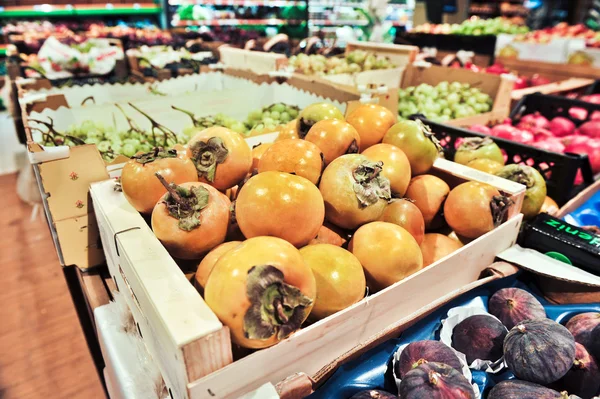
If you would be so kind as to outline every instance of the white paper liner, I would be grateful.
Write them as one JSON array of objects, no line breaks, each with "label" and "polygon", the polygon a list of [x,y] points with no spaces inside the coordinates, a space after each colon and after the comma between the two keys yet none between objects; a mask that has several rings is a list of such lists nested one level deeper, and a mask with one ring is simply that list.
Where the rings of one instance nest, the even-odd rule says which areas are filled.
[{"label": "white paper liner", "polygon": [[[452,343],[452,333],[455,326],[470,316],[479,315],[487,315],[499,321],[496,317],[488,313],[480,299],[480,304],[475,303],[469,306],[457,307],[453,308],[448,311],[447,318],[442,320],[442,327],[440,331],[440,341],[451,347]],[[472,369],[484,371],[489,373],[496,374],[503,370],[505,366],[503,357],[495,361],[476,359],[468,367]]]},{"label": "white paper liner", "polygon": [[[472,382],[472,374],[467,363],[465,355],[451,347],[446,344],[456,354],[462,365],[462,370],[460,370],[465,378],[471,383],[475,394],[475,399],[482,399],[481,393],[477,384]],[[400,384],[402,380],[396,374],[396,365],[399,360],[403,350],[411,343],[409,343],[399,346],[393,356],[392,363],[392,372],[398,391],[400,388]]]}]

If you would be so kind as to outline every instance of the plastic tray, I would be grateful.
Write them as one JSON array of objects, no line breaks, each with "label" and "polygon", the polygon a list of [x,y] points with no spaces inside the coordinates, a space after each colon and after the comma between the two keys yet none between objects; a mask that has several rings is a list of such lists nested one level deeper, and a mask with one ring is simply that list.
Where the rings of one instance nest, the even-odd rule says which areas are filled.
[{"label": "plastic tray", "polygon": [[[491,137],[506,153],[510,163],[523,163],[535,167],[544,176],[547,185],[548,195],[560,205],[565,203],[582,189],[594,182],[594,177],[587,156],[578,154],[562,154],[548,151],[531,146],[496,137]],[[453,160],[456,150],[456,140],[463,137],[486,137],[486,135],[468,130],[431,121],[419,116],[416,116],[429,126],[444,148],[444,154],[447,159]],[[576,187],[574,183],[579,169],[582,173],[584,183]]]},{"label": "plastic tray", "polygon": [[594,195],[578,208],[563,217],[567,222],[579,226],[600,226],[600,189]]},{"label": "plastic tray", "polygon": [[[393,355],[399,346],[420,340],[433,339],[439,339],[439,331],[441,324],[441,320],[445,318],[449,309],[460,306],[467,306],[472,303],[481,301],[487,305],[489,297],[499,289],[509,287],[519,287],[527,290],[536,296],[544,306],[548,317],[564,325],[572,317],[580,313],[593,311],[600,312],[600,303],[577,305],[553,305],[541,297],[536,289],[531,287],[527,282],[528,275],[521,272],[516,275],[492,282],[462,295],[433,313],[402,333],[399,338],[387,341],[364,354],[360,357],[345,364],[338,369],[327,382],[306,399],[347,399],[358,392],[369,389],[380,389],[396,394],[397,390],[391,371],[391,363]],[[471,370],[473,375],[473,382],[477,384],[485,399],[488,391],[499,381],[513,378],[512,372],[508,371],[493,375],[480,371]]]},{"label": "plastic tray", "polygon": [[[595,104],[576,99],[572,99],[565,97],[553,95],[545,95],[538,93],[534,93],[523,97],[513,108],[509,117],[514,121],[512,122],[516,125],[522,116],[538,112],[542,115],[550,120],[555,117],[560,116],[567,118],[574,122],[576,126],[585,123],[594,111],[600,111],[600,104]],[[586,119],[582,120],[572,117],[569,113],[569,109],[573,107],[582,108],[588,111]]]}]

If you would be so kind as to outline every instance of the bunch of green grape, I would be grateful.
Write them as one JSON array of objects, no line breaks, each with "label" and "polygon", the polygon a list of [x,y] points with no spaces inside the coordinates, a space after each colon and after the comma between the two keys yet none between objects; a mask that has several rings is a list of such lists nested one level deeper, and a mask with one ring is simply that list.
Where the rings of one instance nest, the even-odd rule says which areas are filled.
[{"label": "bunch of green grape", "polygon": [[434,87],[427,84],[421,84],[415,87],[408,87],[404,89],[400,89],[398,93],[399,100],[398,107],[398,112],[400,117],[405,118],[415,114],[421,114],[432,121],[441,122],[473,116],[490,111],[493,103],[492,98],[487,94],[482,92],[480,89],[472,87],[467,83],[455,82],[451,83],[444,81]]},{"label": "bunch of green grape", "polygon": [[311,55],[301,54],[290,57],[289,64],[296,69],[307,75],[328,75],[347,73],[351,74],[371,70],[390,69],[395,67],[387,57],[362,50],[353,50],[347,54],[342,58],[333,57],[328,59],[322,55]]},{"label": "bunch of green grape", "polygon": [[64,145],[73,146],[84,144],[95,144],[105,161],[112,161],[120,154],[130,157],[141,151],[146,152],[150,151],[157,146],[164,146],[165,142],[167,147],[171,147],[177,143],[184,144],[188,140],[182,135],[172,136],[158,130],[153,131],[142,131],[118,129],[111,125],[107,125],[98,121],[87,120],[77,125],[71,125],[62,133],[49,130],[45,135],[43,133],[42,144],[46,146]]},{"label": "bunch of green grape", "polygon": [[299,108],[296,106],[290,105],[283,103],[277,103],[264,107],[261,109],[250,112],[244,125],[251,131],[259,133],[266,130],[267,131],[275,129],[278,126],[289,122],[297,117],[299,113]]}]

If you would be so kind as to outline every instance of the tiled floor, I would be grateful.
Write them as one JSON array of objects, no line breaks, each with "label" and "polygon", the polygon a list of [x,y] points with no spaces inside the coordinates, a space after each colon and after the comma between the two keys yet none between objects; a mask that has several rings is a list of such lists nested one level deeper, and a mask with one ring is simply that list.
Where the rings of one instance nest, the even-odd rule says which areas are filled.
[{"label": "tiled floor", "polygon": [[[103,398],[104,394],[77,318],[45,221],[41,215],[34,221],[30,221],[31,207],[22,203],[15,194],[16,174],[0,176],[0,271],[0,399],[73,398]],[[0,126],[1,150],[4,145],[4,132]],[[0,160],[5,156],[3,151]]]}]

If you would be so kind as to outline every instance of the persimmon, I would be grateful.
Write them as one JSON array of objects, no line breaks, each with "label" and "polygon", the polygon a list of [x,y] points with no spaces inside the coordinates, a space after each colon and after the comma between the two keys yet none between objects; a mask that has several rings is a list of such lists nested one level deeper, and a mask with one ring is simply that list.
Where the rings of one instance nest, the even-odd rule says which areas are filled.
[{"label": "persimmon", "polygon": [[269,149],[272,145],[272,143],[262,143],[252,148],[252,162],[251,171],[258,169],[259,160],[260,160],[262,156],[268,148]]},{"label": "persimmon", "polygon": [[275,171],[285,172],[306,178],[314,184],[317,184],[319,180],[324,167],[323,154],[319,148],[314,144],[309,141],[289,139],[273,143],[263,154],[258,164],[258,172]]},{"label": "persimmon", "polygon": [[311,127],[304,140],[314,143],[323,152],[325,164],[329,164],[335,159],[340,156],[346,154],[358,153],[360,145],[360,137],[354,127],[345,121],[334,119],[330,119],[317,122]]},{"label": "persimmon", "polygon": [[444,205],[444,216],[448,224],[458,236],[462,236],[468,238],[476,238],[490,231],[505,221],[508,210],[512,203],[510,199],[504,196],[493,186],[481,182],[470,181],[461,184],[452,189],[449,194]]},{"label": "persimmon", "polygon": [[379,220],[385,222],[393,223],[407,230],[415,239],[419,245],[422,243],[425,233],[425,223],[421,212],[415,204],[406,199],[394,199],[388,204]]},{"label": "persimmon", "polygon": [[551,197],[547,196],[546,195],[544,202],[540,211],[540,213],[547,213],[551,215],[556,215],[560,209],[558,205]]},{"label": "persimmon", "polygon": [[313,103],[302,110],[299,114],[297,125],[298,138],[304,139],[311,127],[319,121],[331,119],[344,120],[344,116],[340,110],[335,105],[328,103]]},{"label": "persimmon", "polygon": [[204,293],[206,303],[222,322],[230,329],[233,342],[247,348],[263,348],[271,346],[298,330],[309,314],[313,306],[316,295],[316,285],[313,273],[296,248],[284,240],[274,237],[257,237],[249,239],[220,257],[209,276]]},{"label": "persimmon", "polygon": [[338,246],[327,244],[309,245],[299,250],[305,262],[312,270],[316,283],[316,298],[310,316],[310,320],[319,320],[346,308],[359,301],[364,297],[366,290],[366,284],[365,275],[361,263],[352,253]]},{"label": "persimmon", "polygon": [[546,181],[540,172],[531,166],[525,165],[511,164],[504,167],[495,174],[497,176],[525,185],[526,189],[525,196],[521,211],[526,219],[532,219],[539,213],[544,203],[547,193]]},{"label": "persimmon", "polygon": [[121,182],[123,193],[131,205],[140,213],[150,214],[159,200],[167,191],[160,181],[156,178],[155,173],[160,173],[167,182],[178,184],[197,181],[196,169],[192,161],[183,152],[179,152],[175,149],[167,150],[157,147],[153,151],[145,153],[138,153],[126,162],[122,171]]},{"label": "persimmon", "polygon": [[319,187],[325,204],[325,216],[328,221],[339,227],[347,229],[354,229],[361,225],[378,219],[383,212],[391,195],[389,180],[381,174],[383,167],[382,162],[373,162],[363,155],[357,154],[347,154],[336,159],[328,165],[323,173]]},{"label": "persimmon", "polygon": [[444,235],[436,233],[426,233],[420,246],[423,257],[423,263],[424,267],[428,266],[440,259],[452,253],[461,248],[463,244],[456,240]]},{"label": "persimmon", "polygon": [[376,144],[381,142],[386,133],[396,122],[397,117],[389,110],[381,105],[373,104],[361,104],[356,108],[347,116],[346,121],[356,129],[361,139],[360,150],[362,151]]},{"label": "persimmon", "polygon": [[295,119],[287,123],[278,127],[279,133],[275,141],[279,141],[287,139],[298,139],[298,119]]},{"label": "persimmon", "polygon": [[361,153],[374,162],[383,161],[383,167],[382,174],[390,180],[390,185],[392,196],[399,198],[404,196],[408,187],[411,177],[411,172],[409,160],[401,149],[389,144],[376,144]]},{"label": "persimmon", "polygon": [[365,271],[369,288],[374,291],[378,291],[400,281],[423,268],[423,259],[418,243],[408,231],[396,224],[378,221],[361,226],[355,233],[350,242],[348,248],[360,261]]},{"label": "persimmon", "polygon": [[429,127],[418,120],[414,121],[408,120],[401,120],[390,128],[385,134],[382,140],[382,143],[391,144],[401,149],[405,154],[410,162],[412,175],[419,175],[427,173],[431,168],[442,151],[442,148]]},{"label": "persimmon", "polygon": [[210,184],[219,190],[223,191],[239,183],[248,173],[252,164],[252,152],[245,140],[240,134],[223,127],[214,126],[203,130],[193,136],[187,145],[192,153],[192,160],[196,166],[199,181]]},{"label": "persimmon", "polygon": [[320,227],[315,239],[314,237],[309,243],[309,245],[322,244],[331,244],[340,247],[344,246],[349,240],[351,235],[349,232],[342,229],[330,223],[326,222]]},{"label": "persimmon", "polygon": [[173,257],[184,259],[195,259],[199,258],[224,241],[226,236],[230,217],[230,201],[226,196],[208,184],[198,182],[186,183],[180,185],[168,184],[160,174],[156,175],[168,191],[156,205],[152,213],[151,222],[153,232]]},{"label": "persimmon", "polygon": [[244,184],[239,193],[235,205],[235,215],[241,232],[248,238],[259,236],[273,236],[281,238],[299,247],[303,246],[316,236],[323,223],[325,210],[323,200],[317,188],[307,179],[287,173],[274,171],[260,173],[252,177]]},{"label": "persimmon", "polygon": [[446,182],[436,176],[430,175],[422,175],[412,178],[406,193],[406,197],[410,198],[421,212],[425,222],[426,229],[433,229],[442,227],[444,220],[441,214],[445,200],[448,195],[450,188]]},{"label": "persimmon", "polygon": [[203,289],[206,285],[209,276],[216,263],[222,255],[236,247],[243,242],[241,241],[231,241],[229,242],[225,242],[217,246],[210,251],[202,260],[198,266],[195,275],[195,280],[198,287]]},{"label": "persimmon", "polygon": [[503,168],[503,164],[491,159],[483,158],[477,158],[469,161],[466,165],[474,169],[490,174],[494,174]]}]

